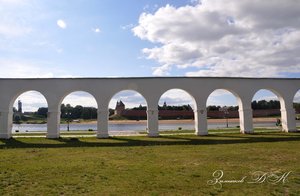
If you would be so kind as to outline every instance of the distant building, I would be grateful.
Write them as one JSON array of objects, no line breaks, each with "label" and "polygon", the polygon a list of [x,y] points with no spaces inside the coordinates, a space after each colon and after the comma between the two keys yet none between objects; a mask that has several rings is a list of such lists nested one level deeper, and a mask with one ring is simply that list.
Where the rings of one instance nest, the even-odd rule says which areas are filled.
[{"label": "distant building", "polygon": [[18,102],[18,113],[22,114],[22,103],[20,99]]},{"label": "distant building", "polygon": [[[124,117],[128,119],[137,120],[147,119],[147,115],[146,110],[145,108],[144,110],[142,105],[139,106],[140,109],[125,109],[125,105],[122,101],[118,101],[115,108],[114,115],[118,115]],[[194,117],[194,113],[191,107],[188,104],[188,109],[186,110],[167,110],[167,106],[168,107],[166,102],[165,101],[162,109],[159,109],[159,118],[162,119],[193,119]]]},{"label": "distant building", "polygon": [[125,104],[120,100],[121,101],[117,101],[117,102],[114,113],[115,115],[119,115],[122,116],[122,114],[125,109]]},{"label": "distant building", "polygon": [[[163,105],[159,110],[159,119],[194,119],[194,112],[191,106],[187,104],[187,108],[183,110],[172,110],[168,109],[168,105],[165,101]],[[147,119],[147,116],[146,109],[142,109],[143,108],[140,104],[139,108],[142,108],[140,109],[125,109],[125,105],[122,101],[118,101],[115,108],[114,114],[117,115],[124,117],[128,119],[136,120]],[[257,117],[276,116],[280,115],[280,109],[262,109],[260,110],[253,110],[253,117]],[[220,111],[209,111],[208,109],[207,113],[207,117],[210,118],[224,118],[224,112]],[[227,115],[228,118],[238,118],[239,114],[238,110],[229,111]]]},{"label": "distant building", "polygon": [[166,102],[164,102],[163,107],[165,109],[167,109],[167,105]]}]

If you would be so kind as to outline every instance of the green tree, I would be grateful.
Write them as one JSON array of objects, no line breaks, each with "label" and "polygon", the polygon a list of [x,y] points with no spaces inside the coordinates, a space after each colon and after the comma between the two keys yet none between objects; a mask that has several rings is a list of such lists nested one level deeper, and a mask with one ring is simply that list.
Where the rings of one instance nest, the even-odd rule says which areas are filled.
[{"label": "green tree", "polygon": [[37,115],[45,117],[47,117],[48,109],[47,107],[40,107],[36,113],[37,113]]}]

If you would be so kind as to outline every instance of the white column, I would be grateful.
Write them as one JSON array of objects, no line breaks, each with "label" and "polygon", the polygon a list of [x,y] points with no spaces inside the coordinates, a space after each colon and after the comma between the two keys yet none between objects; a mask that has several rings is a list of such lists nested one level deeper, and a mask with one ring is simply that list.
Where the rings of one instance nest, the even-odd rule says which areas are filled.
[{"label": "white column", "polygon": [[252,110],[251,108],[247,108],[245,109],[241,109],[239,110],[240,126],[240,132],[244,134],[251,133],[253,133],[253,117]]},{"label": "white column", "polygon": [[148,109],[147,112],[147,126],[148,136],[151,137],[155,137],[159,136],[158,125],[158,110],[156,109]]},{"label": "white column", "polygon": [[0,111],[0,138],[3,139],[8,139],[12,137],[11,131],[12,133],[12,127],[13,123],[12,120],[13,116],[13,112],[7,111]]},{"label": "white column", "polygon": [[202,135],[202,136],[204,135],[208,135],[207,124],[207,112],[206,108],[201,108],[203,109],[198,108],[197,110],[194,110],[195,126],[195,134],[199,136]]},{"label": "white column", "polygon": [[291,107],[285,109],[281,109],[282,126],[282,131],[287,132],[293,132],[297,131],[296,125],[295,114],[295,109]]},{"label": "white column", "polygon": [[97,138],[107,138],[109,137],[108,130],[108,121],[109,111],[106,109],[101,109],[103,110],[98,109],[97,118]]},{"label": "white column", "polygon": [[48,111],[47,116],[47,138],[59,138],[60,136],[60,118],[61,112],[57,111]]}]

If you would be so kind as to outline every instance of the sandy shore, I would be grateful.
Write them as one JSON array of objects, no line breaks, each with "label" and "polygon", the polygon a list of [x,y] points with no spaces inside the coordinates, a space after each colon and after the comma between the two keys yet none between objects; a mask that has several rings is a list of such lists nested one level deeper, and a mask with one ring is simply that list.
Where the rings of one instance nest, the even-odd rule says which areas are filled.
[{"label": "sandy shore", "polygon": [[[138,121],[134,120],[111,120],[110,119],[109,124],[146,124],[147,122],[147,120],[142,120]],[[194,122],[194,120],[160,120],[159,123],[164,124],[189,124]],[[276,123],[277,118],[253,118],[253,122],[272,122]],[[208,123],[220,123],[225,121],[227,119],[208,119]],[[86,122],[79,122],[81,124],[95,124],[98,122],[96,121],[90,121]],[[227,120],[229,121],[227,122],[239,122],[239,119],[237,118],[232,118]],[[72,124],[77,124],[78,122],[72,122]]]}]

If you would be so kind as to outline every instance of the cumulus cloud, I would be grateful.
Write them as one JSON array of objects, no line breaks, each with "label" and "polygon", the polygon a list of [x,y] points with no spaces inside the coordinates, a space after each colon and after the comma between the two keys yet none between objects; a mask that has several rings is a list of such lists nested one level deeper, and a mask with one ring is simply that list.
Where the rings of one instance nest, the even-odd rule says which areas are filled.
[{"label": "cumulus cloud", "polygon": [[290,0],[283,2],[279,0],[266,1],[252,0],[235,1],[229,0],[220,1],[218,0],[205,0],[201,1],[191,1],[192,4],[176,8],[170,4],[160,8],[153,13],[144,12],[140,16],[138,25],[132,29],[134,35],[144,40],[154,43],[155,47],[141,49],[146,58],[154,60],[158,62],[161,66],[153,68],[153,75],[167,75],[171,73],[173,69],[184,69],[192,67],[197,71],[186,71],[186,75],[191,76],[232,76],[255,77],[275,77],[288,76],[288,73],[300,73],[300,59],[299,55],[300,49],[300,1]]},{"label": "cumulus cloud", "polygon": [[66,22],[64,20],[60,19],[58,21],[57,19],[57,24],[61,29],[65,29],[67,26]]}]

